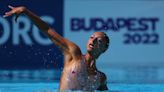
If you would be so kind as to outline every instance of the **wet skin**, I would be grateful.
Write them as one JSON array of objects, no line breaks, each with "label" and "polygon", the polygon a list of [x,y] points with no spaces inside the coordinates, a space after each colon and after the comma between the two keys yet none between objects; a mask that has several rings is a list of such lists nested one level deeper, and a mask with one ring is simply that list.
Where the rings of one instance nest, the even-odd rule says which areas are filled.
[{"label": "wet skin", "polygon": [[[106,43],[105,41],[104,34],[100,32],[96,32],[89,38],[86,48],[87,46],[87,53],[84,55],[82,55],[81,51],[77,45],[73,45],[75,46],[71,48],[77,53],[73,52],[72,52],[74,56],[70,56],[72,55],[70,53],[66,53],[64,54],[65,58],[65,62],[63,71],[60,83],[60,89],[61,91],[66,90],[94,90],[98,89],[101,90],[105,90],[107,89],[106,82],[106,78],[105,74],[97,70],[96,65],[96,60],[95,60],[98,55],[102,53],[102,50],[104,50],[105,46],[104,44]],[[80,57],[78,58],[74,58],[72,57]]]}]

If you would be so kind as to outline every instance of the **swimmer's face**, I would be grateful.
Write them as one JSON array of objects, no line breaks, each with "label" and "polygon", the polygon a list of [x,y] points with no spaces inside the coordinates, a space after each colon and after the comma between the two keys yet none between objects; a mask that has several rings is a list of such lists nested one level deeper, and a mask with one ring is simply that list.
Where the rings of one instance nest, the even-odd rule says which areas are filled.
[{"label": "swimmer's face", "polygon": [[105,39],[105,34],[102,32],[96,32],[92,35],[91,35],[88,41],[87,46],[87,51],[90,53],[95,53],[100,54],[104,52],[107,48],[106,43],[107,45],[106,37]]}]

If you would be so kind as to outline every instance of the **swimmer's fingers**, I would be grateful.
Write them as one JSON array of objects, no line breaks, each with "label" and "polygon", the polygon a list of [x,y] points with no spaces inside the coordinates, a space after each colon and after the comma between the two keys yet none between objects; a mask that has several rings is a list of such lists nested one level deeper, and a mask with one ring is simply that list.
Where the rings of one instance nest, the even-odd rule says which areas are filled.
[{"label": "swimmer's fingers", "polygon": [[12,9],[16,8],[10,5],[7,6],[11,9]]},{"label": "swimmer's fingers", "polygon": [[2,17],[7,17],[13,15],[14,13],[15,12],[11,10],[11,11],[4,13],[6,14]]},{"label": "swimmer's fingers", "polygon": [[17,19],[21,13],[22,14],[26,9],[26,8],[22,6],[18,7],[14,7],[10,5],[8,6],[11,10],[11,11],[4,13],[6,14],[2,17],[7,17],[13,15],[13,14],[16,15],[15,21],[17,21]]},{"label": "swimmer's fingers", "polygon": [[17,20],[20,14],[17,14],[13,11],[9,11],[8,13],[7,11],[3,17],[7,17],[12,15],[15,14],[16,15],[15,20],[17,23]]},{"label": "swimmer's fingers", "polygon": [[7,11],[3,17],[7,17],[12,15],[16,13],[15,9],[16,8],[10,5],[7,6],[11,9],[8,13]]}]

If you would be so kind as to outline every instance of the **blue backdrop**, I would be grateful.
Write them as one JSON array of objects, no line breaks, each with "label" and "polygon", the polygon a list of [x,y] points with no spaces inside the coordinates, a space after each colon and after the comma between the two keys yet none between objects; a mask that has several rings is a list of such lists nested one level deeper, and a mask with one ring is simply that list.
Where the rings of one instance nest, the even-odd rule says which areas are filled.
[{"label": "blue backdrop", "polygon": [[11,0],[1,0],[0,3],[0,55],[0,69],[42,69],[47,68],[45,69],[56,68],[61,68],[62,66],[63,57],[61,53],[57,47],[53,44],[51,42],[46,36],[39,32],[38,31],[38,30],[34,25],[27,17],[23,15],[19,17],[17,23],[14,22],[14,17],[12,16],[7,18],[3,18],[4,13],[10,10],[7,6],[9,5],[16,6],[24,6],[39,16],[44,20],[51,26],[60,34],[63,35],[63,0]]},{"label": "blue backdrop", "polygon": [[[86,44],[91,34],[96,31],[103,31],[107,33],[111,40],[111,43],[108,50],[97,60],[97,66],[99,70],[104,72],[107,76],[108,82],[112,82],[143,83],[164,83],[164,67],[163,69],[164,61],[164,56],[163,58],[164,50],[164,43],[163,39],[164,35],[163,27],[164,23],[163,21],[164,19],[163,15],[164,1],[162,0],[117,0],[38,0],[0,0],[0,78],[3,81],[9,81],[14,75],[13,79],[20,81],[20,80],[24,81],[24,78],[27,78],[26,82],[27,81],[35,79],[41,81],[59,79],[63,64],[63,56],[60,50],[56,46],[52,44],[50,40],[38,30],[30,20],[24,15],[20,16],[17,22],[14,22],[14,17],[3,18],[2,16],[5,12],[11,10],[6,6],[10,5],[15,6],[26,6],[30,10],[39,16],[51,26],[56,29],[59,34],[77,44],[81,49],[83,54],[87,53],[86,52]],[[114,28],[117,26],[119,28]]]}]

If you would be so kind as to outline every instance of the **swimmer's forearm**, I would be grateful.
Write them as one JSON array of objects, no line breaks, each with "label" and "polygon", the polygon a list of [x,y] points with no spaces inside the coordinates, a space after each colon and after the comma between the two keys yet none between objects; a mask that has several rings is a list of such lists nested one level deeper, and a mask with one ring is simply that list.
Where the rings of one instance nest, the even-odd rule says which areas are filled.
[{"label": "swimmer's forearm", "polygon": [[26,8],[24,10],[24,14],[28,16],[35,25],[42,31],[47,33],[47,32],[50,27],[47,23],[42,20],[36,15]]},{"label": "swimmer's forearm", "polygon": [[49,37],[52,41],[53,42],[58,46],[64,50],[64,51],[68,51],[68,40],[65,39],[61,36],[55,31],[54,30],[54,29],[50,27],[47,23],[42,20],[36,15],[29,10],[25,8],[24,12],[25,16],[26,14],[36,26]]},{"label": "swimmer's forearm", "polygon": [[35,25],[43,32],[56,44],[58,45],[62,43],[63,44],[65,44],[61,42],[62,37],[56,32],[53,30],[55,29],[53,29],[45,22],[38,16],[36,15],[26,8],[25,8],[23,13],[28,16]]}]

